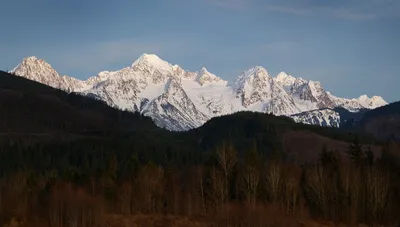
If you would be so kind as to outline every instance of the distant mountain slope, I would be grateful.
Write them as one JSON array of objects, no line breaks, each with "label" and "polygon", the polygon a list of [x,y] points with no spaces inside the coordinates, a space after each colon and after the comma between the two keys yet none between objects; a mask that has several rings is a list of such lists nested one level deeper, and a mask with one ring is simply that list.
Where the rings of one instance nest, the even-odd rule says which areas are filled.
[{"label": "distant mountain slope", "polygon": [[3,135],[18,133],[31,133],[35,134],[60,132],[61,133],[84,133],[92,131],[101,131],[103,132],[116,130],[120,131],[141,130],[158,130],[150,118],[142,116],[138,113],[133,113],[119,110],[109,107],[106,103],[77,94],[64,92],[33,81],[11,75],[5,72],[0,71],[0,133]]},{"label": "distant mountain slope", "polygon": [[340,125],[339,127],[343,129],[351,129],[358,125],[365,113],[366,113],[371,110],[369,109],[361,109],[356,112],[353,112],[341,107],[336,107],[338,108],[334,108],[334,111],[338,113],[340,116]]},{"label": "distant mountain slope", "polygon": [[379,138],[387,140],[392,139],[400,141],[400,102],[395,102],[385,106],[366,112],[360,122],[357,128],[361,128],[364,131],[373,135]]},{"label": "distant mountain slope", "polygon": [[156,124],[160,127],[175,131],[183,131],[198,127],[211,118],[241,111],[251,111],[288,116],[318,109],[341,107],[353,112],[363,109],[372,109],[386,104],[382,97],[376,96],[369,98],[364,95],[356,99],[339,98],[326,91],[319,82],[296,78],[282,72],[276,77],[272,77],[266,69],[260,66],[249,69],[240,74],[233,82],[228,82],[213,74],[203,67],[197,72],[191,72],[183,69],[177,65],[173,65],[152,54],[144,54],[131,65],[115,72],[104,71],[84,81],[66,76],[62,76],[45,61],[34,57],[26,58],[16,67],[11,72],[16,75],[48,85],[65,91],[80,93],[104,101],[110,106],[129,111],[141,113],[152,118]]}]

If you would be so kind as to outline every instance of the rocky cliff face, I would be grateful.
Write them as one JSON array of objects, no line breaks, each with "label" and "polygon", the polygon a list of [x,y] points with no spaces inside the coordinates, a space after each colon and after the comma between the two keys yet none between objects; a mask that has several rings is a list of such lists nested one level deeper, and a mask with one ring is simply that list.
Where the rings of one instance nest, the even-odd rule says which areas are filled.
[{"label": "rocky cliff face", "polygon": [[307,124],[318,125],[328,127],[339,127],[340,125],[340,114],[335,111],[331,109],[321,109],[319,110],[315,110],[304,112],[290,116],[291,117],[295,120],[295,122]]}]

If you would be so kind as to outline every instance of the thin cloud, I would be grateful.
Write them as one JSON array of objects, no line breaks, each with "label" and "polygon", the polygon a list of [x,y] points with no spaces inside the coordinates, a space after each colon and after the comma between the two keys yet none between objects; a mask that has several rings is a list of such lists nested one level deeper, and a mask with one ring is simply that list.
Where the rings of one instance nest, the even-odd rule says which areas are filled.
[{"label": "thin cloud", "polygon": [[298,7],[286,6],[272,5],[268,5],[264,8],[268,11],[276,12],[281,13],[285,13],[300,16],[326,16],[344,20],[360,21],[364,21],[376,19],[382,17],[378,13],[358,12],[356,10],[349,8],[323,7],[325,6],[312,6],[304,7],[302,6]]},{"label": "thin cloud", "polygon": [[238,10],[249,9],[255,6],[255,0],[204,0],[208,3],[214,6],[226,9],[231,9]]},{"label": "thin cloud", "polygon": [[366,21],[383,18],[399,18],[400,5],[400,1],[394,0],[350,0],[344,1],[340,0],[336,1],[324,1],[302,0],[269,0],[265,1],[255,0],[204,0],[212,5],[228,9],[243,9],[250,8],[254,10],[263,10],[271,12],[274,12],[299,16],[313,16],[311,17],[319,16],[336,18],[341,20],[362,21]]},{"label": "thin cloud", "polygon": [[290,7],[286,6],[274,5],[266,5],[264,8],[268,11],[283,13],[285,13],[297,15],[306,15],[310,13],[310,11],[309,9]]},{"label": "thin cloud", "polygon": [[365,21],[377,19],[379,17],[377,14],[371,13],[359,13],[350,11],[346,9],[338,9],[334,10],[331,10],[330,12],[334,17],[345,20],[358,21]]}]

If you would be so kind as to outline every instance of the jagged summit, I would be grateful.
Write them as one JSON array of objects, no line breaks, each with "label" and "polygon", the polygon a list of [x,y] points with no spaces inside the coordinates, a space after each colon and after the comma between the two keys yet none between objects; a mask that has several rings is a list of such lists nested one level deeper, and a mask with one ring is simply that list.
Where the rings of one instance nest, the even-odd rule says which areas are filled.
[{"label": "jagged summit", "polygon": [[196,82],[197,80],[201,86],[202,85],[209,83],[211,83],[226,82],[219,77],[214,74],[210,73],[205,67],[202,67],[198,74],[196,78]]},{"label": "jagged summit", "polygon": [[208,74],[210,72],[204,67],[202,67],[200,71],[200,73],[204,74]]},{"label": "jagged summit", "polygon": [[279,73],[276,77],[276,81],[282,84],[287,86],[288,85],[293,85],[296,80],[296,78],[290,75],[285,72],[283,72],[283,71]]},{"label": "jagged summit", "polygon": [[382,97],[378,96],[373,96],[370,98],[366,95],[361,95],[357,100],[362,106],[366,108],[370,108],[372,106],[382,106],[387,104],[386,101],[384,101]]},{"label": "jagged summit", "polygon": [[162,59],[158,56],[154,54],[148,54],[144,53],[131,65],[132,70],[137,74],[141,76],[152,78],[156,83],[160,82],[164,82],[171,77],[188,80],[187,79],[193,80],[196,76],[198,72],[190,72],[183,69],[178,65],[174,65]]},{"label": "jagged summit", "polygon": [[250,77],[254,76],[259,77],[270,77],[270,75],[268,71],[264,67],[260,66],[256,66],[248,70],[241,74],[245,77]]},{"label": "jagged summit", "polygon": [[289,91],[293,89],[293,87],[298,87],[310,82],[300,77],[297,78],[282,71],[275,77],[275,81],[285,88],[285,89]]},{"label": "jagged summit", "polygon": [[331,112],[326,111],[322,114],[318,109],[342,107],[350,111],[356,111],[362,109],[372,109],[386,104],[382,97],[376,96],[370,98],[364,95],[358,98],[350,99],[336,97],[324,89],[321,83],[294,77],[284,72],[280,72],[276,77],[272,77],[268,71],[263,66],[256,66],[243,72],[234,80],[234,84],[229,84],[224,80],[203,67],[197,72],[191,72],[183,69],[177,65],[173,65],[154,54],[146,54],[141,55],[132,65],[116,71],[103,71],[85,81],[66,76],[62,76],[45,61],[34,56],[26,58],[12,71],[15,75],[23,77],[60,89],[79,93],[105,101],[108,105],[130,111],[138,111],[152,118],[158,126],[173,130],[185,130],[199,126],[209,119],[213,117],[245,110],[272,113],[276,115],[291,115],[311,111],[306,117],[297,118],[309,120],[319,116],[326,123]]},{"label": "jagged summit", "polygon": [[14,73],[19,69],[22,69],[23,67],[27,68],[34,67],[39,67],[46,68],[50,70],[54,70],[51,65],[42,59],[39,58],[35,56],[32,56],[23,58],[20,64],[17,65],[14,69],[9,72]]},{"label": "jagged summit", "polygon": [[264,80],[265,78],[269,78],[271,77],[267,70],[261,66],[256,66],[254,67],[249,69],[241,73],[236,79],[234,83],[235,90],[239,91],[242,90],[247,90],[251,89],[251,84],[253,84],[254,80]]},{"label": "jagged summit", "polygon": [[16,66],[11,72],[13,74],[19,76],[45,84],[59,89],[63,88],[63,84],[60,80],[61,78],[57,71],[53,69],[51,65],[42,59],[40,59],[35,56],[30,56],[32,57],[27,57],[23,59],[21,63]]},{"label": "jagged summit", "polygon": [[171,66],[172,67],[169,63],[161,59],[161,58],[154,54],[150,54],[144,53],[136,60],[134,62],[132,65],[133,66],[140,64],[144,64],[159,65],[159,66],[166,65],[169,67]]},{"label": "jagged summit", "polygon": [[30,56],[25,58],[21,61],[23,62],[34,61],[41,59],[40,60],[44,61],[44,60],[39,58],[35,56]]},{"label": "jagged summit", "polygon": [[246,85],[247,84],[251,84],[255,81],[253,80],[264,80],[271,77],[267,70],[264,68],[260,66],[256,66],[243,72],[238,76],[235,82],[235,85],[236,89],[243,89]]}]

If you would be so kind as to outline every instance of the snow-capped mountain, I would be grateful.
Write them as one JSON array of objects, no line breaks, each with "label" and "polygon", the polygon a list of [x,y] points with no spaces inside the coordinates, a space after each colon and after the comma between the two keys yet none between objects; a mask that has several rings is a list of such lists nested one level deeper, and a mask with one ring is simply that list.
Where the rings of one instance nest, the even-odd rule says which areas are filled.
[{"label": "snow-capped mountain", "polygon": [[296,103],[302,104],[300,108],[304,111],[323,108],[332,108],[336,106],[336,103],[332,100],[319,82],[315,81],[308,81],[302,78],[295,78],[281,71],[276,78],[276,81],[298,102]]},{"label": "snow-capped mountain", "polygon": [[276,115],[292,116],[296,121],[300,122],[331,126],[336,126],[337,114],[324,108],[344,107],[352,112],[362,108],[372,109],[387,104],[381,97],[375,96],[371,98],[363,96],[357,99],[351,99],[339,98],[326,91],[319,82],[296,78],[283,72],[276,77],[272,77],[265,68],[258,66],[245,71],[231,84],[202,67],[198,72],[191,72],[183,69],[177,65],[173,65],[152,54],[143,54],[130,66],[114,72],[106,71],[100,72],[97,76],[91,77],[84,81],[66,76],[62,76],[45,61],[34,57],[26,58],[10,73],[60,89],[67,91],[82,93],[91,97],[103,100],[111,106],[130,111],[138,111],[152,118],[158,126],[177,131],[186,130],[200,126],[212,117],[233,113],[239,111],[251,111],[272,113]]},{"label": "snow-capped mountain", "polygon": [[294,119],[295,122],[307,124],[317,125],[329,127],[339,127],[340,125],[340,114],[335,111],[331,109],[319,109],[317,110],[313,110],[292,115],[290,117]]},{"label": "snow-capped mountain", "polygon": [[258,66],[246,71],[237,78],[235,82],[235,88],[237,96],[242,102],[243,107],[255,111],[271,113],[278,115],[291,115],[300,112],[293,99],[263,67]]},{"label": "snow-capped mountain", "polygon": [[19,76],[45,84],[52,87],[67,91],[76,91],[83,90],[89,87],[90,82],[85,82],[72,77],[64,76],[59,75],[57,71],[52,68],[52,66],[42,59],[39,59],[33,56],[33,57],[24,58],[22,62],[14,68],[11,72],[12,73]]},{"label": "snow-capped mountain", "polygon": [[330,99],[334,101],[336,107],[342,107],[352,112],[356,112],[360,109],[374,109],[382,106],[387,105],[387,103],[382,97],[378,96],[374,96],[370,98],[368,96],[364,95],[360,96],[359,98],[349,99],[343,98],[339,98],[327,92],[328,95]]},{"label": "snow-capped mountain", "polygon": [[170,78],[166,85],[166,91],[155,99],[149,103],[143,111],[144,114],[151,117],[157,125],[168,128],[168,129],[177,131],[188,130],[197,127],[202,124],[209,119],[206,115],[199,111],[195,105],[187,95],[182,86],[180,82],[174,78]]}]

